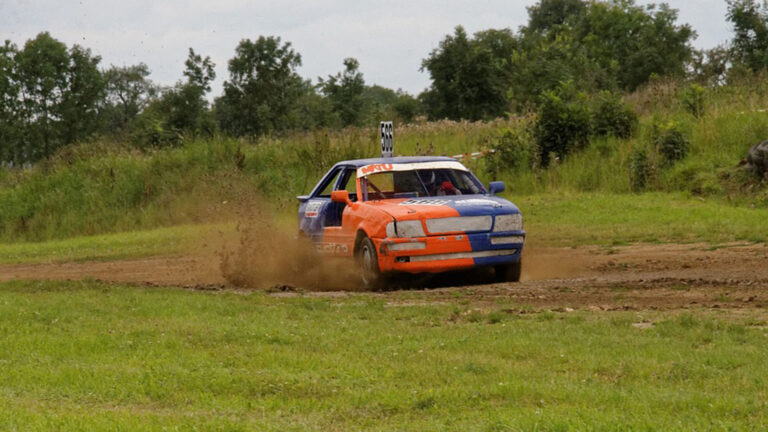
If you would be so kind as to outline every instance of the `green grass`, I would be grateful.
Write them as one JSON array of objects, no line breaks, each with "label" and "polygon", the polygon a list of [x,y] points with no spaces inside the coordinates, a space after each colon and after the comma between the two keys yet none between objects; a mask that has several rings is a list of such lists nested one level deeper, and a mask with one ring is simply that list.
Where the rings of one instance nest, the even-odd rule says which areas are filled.
[{"label": "green grass", "polygon": [[[698,120],[681,108],[674,83],[627,96],[641,114],[639,128],[632,139],[601,138],[592,140],[587,147],[546,168],[526,166],[505,167],[492,179],[484,159],[464,161],[485,182],[499,178],[506,181],[508,195],[523,208],[530,232],[543,242],[559,244],[688,241],[765,241],[768,190],[736,166],[751,145],[763,139],[768,126],[768,113],[757,110],[768,105],[768,92],[764,80],[710,91],[704,116]],[[69,256],[75,259],[99,258],[108,245],[93,253],[79,237],[196,224],[225,224],[254,214],[277,213],[293,219],[297,205],[295,196],[307,193],[332,164],[340,160],[376,156],[378,146],[375,129],[348,128],[342,131],[294,132],[251,140],[220,137],[207,140],[191,139],[179,147],[140,152],[115,142],[88,143],[62,150],[59,154],[29,169],[0,168],[0,243],[37,242],[74,238],[86,247],[85,252],[45,252],[49,246],[0,246],[0,262],[22,261],[34,256]],[[534,116],[473,123],[444,121],[398,126],[396,149],[399,154],[456,154],[496,147],[502,131],[530,127]],[[672,165],[661,162],[652,142],[653,123],[676,122],[691,141],[688,157]],[[650,153],[647,192],[638,195],[630,192],[630,156],[639,147]],[[152,245],[127,255],[171,252],[179,247]],[[525,137],[528,154],[536,151],[530,134],[520,134]],[[49,247],[77,250],[67,241]]]},{"label": "green grass", "polygon": [[[78,147],[28,171],[4,171],[0,178],[0,241],[38,241],[187,224],[228,222],[245,211],[293,213],[297,205],[294,197],[308,192],[332,164],[340,160],[375,156],[375,135],[356,128],[339,132],[298,133],[284,137],[245,141],[222,137],[207,141],[189,141],[183,147],[140,153],[119,147]],[[768,126],[768,113],[741,114],[713,112],[700,121],[682,113],[672,113],[692,140],[691,153],[686,159],[671,166],[654,166],[647,190],[671,194],[675,206],[681,205],[685,193],[695,208],[697,197],[729,204],[735,209],[724,213],[742,214],[751,205],[766,209],[768,194],[760,185],[743,186],[745,180],[735,167],[750,145],[760,140]],[[650,147],[651,118],[645,118],[636,136],[631,140],[601,139],[593,141],[588,147],[545,169],[516,168],[500,172],[498,178],[505,180],[511,196],[531,196],[534,203],[540,196],[589,194],[591,201],[601,194],[605,203],[619,196],[622,202],[633,202],[637,196],[630,193],[629,156],[636,147]],[[454,154],[494,147],[499,133],[506,128],[523,127],[527,120],[514,119],[489,123],[438,122],[404,127],[398,135],[398,154],[423,154],[433,144],[435,154]],[[491,180],[483,159],[465,161],[484,182]],[[665,209],[663,202],[653,208]],[[746,237],[742,231],[733,236]]]},{"label": "green grass", "polygon": [[541,245],[619,244],[639,242],[705,242],[714,244],[733,241],[768,242],[768,209],[733,206],[716,199],[693,198],[684,193],[606,194],[602,193],[558,193],[516,197],[508,196],[521,208],[529,235],[528,240]]},{"label": "green grass", "polygon": [[0,264],[83,261],[101,261],[161,255],[186,254],[194,253],[218,229],[232,229],[225,225],[183,225],[174,227],[142,231],[136,231],[94,236],[79,237],[45,242],[35,242],[0,244]]},{"label": "green grass", "polygon": [[[296,209],[295,196],[307,193],[333,164],[341,160],[376,156],[378,148],[375,129],[347,129],[343,131],[318,131],[250,141],[224,137],[186,141],[182,147],[156,150],[143,153],[116,143],[88,143],[68,149],[30,169],[0,168],[0,241],[38,241],[193,223],[226,221],[245,209],[286,211]],[[454,154],[473,150],[487,142],[506,121],[488,123],[438,122],[401,128],[399,134],[403,153],[417,152],[417,147],[427,149],[432,142],[439,146],[438,152]]]},{"label": "green grass", "polygon": [[[663,243],[682,242],[702,242],[714,245],[737,241],[768,243],[768,209],[732,206],[716,200],[693,199],[682,193],[608,194],[592,193],[560,193],[523,196],[506,195],[520,207],[524,215],[529,244],[540,246],[613,245],[641,242]],[[124,259],[158,255],[193,254],[202,250],[211,250],[213,240],[234,235],[233,224],[221,223],[204,225],[190,225],[75,238],[45,242],[0,244],[0,264]],[[295,214],[284,212],[273,219],[273,226],[291,235],[295,227]]]},{"label": "green grass", "polygon": [[712,312],[643,314],[656,323],[651,329],[637,329],[632,324],[643,320],[634,313],[547,312],[517,315],[501,312],[508,304],[474,312],[457,305],[389,306],[375,296],[363,295],[337,299],[275,298],[261,293],[203,292],[99,284],[87,282],[19,282],[0,285],[0,430],[150,430],[173,429],[234,430],[454,430],[461,431],[554,430],[756,430],[768,423],[765,401],[767,349],[765,330],[754,326],[747,315],[731,316]]}]

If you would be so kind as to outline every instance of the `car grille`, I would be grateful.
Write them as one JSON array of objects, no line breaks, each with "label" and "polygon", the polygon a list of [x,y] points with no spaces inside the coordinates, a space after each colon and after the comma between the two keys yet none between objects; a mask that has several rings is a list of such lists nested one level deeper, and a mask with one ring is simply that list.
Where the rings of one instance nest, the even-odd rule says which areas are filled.
[{"label": "car grille", "polygon": [[456,232],[467,232],[490,231],[492,224],[492,216],[488,215],[478,216],[454,217],[429,219],[425,223],[430,234],[436,234]]}]

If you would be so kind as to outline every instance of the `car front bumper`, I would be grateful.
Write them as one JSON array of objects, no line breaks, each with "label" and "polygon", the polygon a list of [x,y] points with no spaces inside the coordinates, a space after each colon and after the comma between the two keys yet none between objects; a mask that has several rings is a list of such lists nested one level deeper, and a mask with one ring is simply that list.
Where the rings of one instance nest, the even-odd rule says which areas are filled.
[{"label": "car front bumper", "polygon": [[403,239],[399,238],[374,239],[379,258],[379,267],[382,272],[435,273],[481,266],[492,266],[516,263],[520,261],[525,238],[525,231],[500,233],[459,234],[440,236],[433,236]]}]

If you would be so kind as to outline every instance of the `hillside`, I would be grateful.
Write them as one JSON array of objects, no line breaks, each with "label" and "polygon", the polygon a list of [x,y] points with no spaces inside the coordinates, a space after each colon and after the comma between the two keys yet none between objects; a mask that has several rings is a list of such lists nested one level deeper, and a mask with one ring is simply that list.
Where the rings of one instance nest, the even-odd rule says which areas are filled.
[{"label": "hillside", "polygon": [[[185,140],[181,146],[140,151],[120,142],[102,140],[64,148],[54,156],[26,170],[0,168],[0,240],[41,240],[194,223],[230,220],[245,208],[289,214],[295,210],[295,196],[307,192],[324,172],[338,160],[376,155],[378,150],[376,129],[349,128],[339,131],[296,132],[250,140],[224,137]],[[701,97],[702,111],[696,118],[686,106],[684,85],[673,82],[658,82],[624,98],[639,115],[639,122],[631,138],[593,137],[585,147],[543,168],[529,155],[536,151],[531,132],[536,116],[516,117],[489,122],[425,122],[395,126],[396,154],[455,154],[509,146],[504,136],[512,136],[521,162],[510,163],[499,154],[465,162],[486,182],[497,178],[507,182],[507,195],[517,200],[527,196],[559,194],[629,194],[640,192],[684,193],[692,199],[714,200],[724,205],[764,207],[768,201],[765,188],[737,167],[750,147],[768,136],[768,114],[762,108],[768,105],[768,85],[761,79],[708,91]],[[684,159],[666,164],[653,137],[659,126],[673,125],[690,144]],[[641,169],[646,181],[639,189],[633,181]],[[640,151],[647,157],[639,168],[635,156]]]}]

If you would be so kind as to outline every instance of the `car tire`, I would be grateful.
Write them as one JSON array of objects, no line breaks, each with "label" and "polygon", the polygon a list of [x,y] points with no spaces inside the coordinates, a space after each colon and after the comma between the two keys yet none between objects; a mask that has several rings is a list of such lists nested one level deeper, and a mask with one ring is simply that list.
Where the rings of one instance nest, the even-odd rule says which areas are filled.
[{"label": "car tire", "polygon": [[374,243],[367,237],[364,237],[358,246],[357,259],[359,265],[362,284],[367,289],[377,289],[381,287],[383,277],[380,270],[378,262],[378,257]]},{"label": "car tire", "polygon": [[496,266],[495,271],[497,280],[501,282],[519,282],[521,277],[522,261],[518,261],[517,263]]}]

